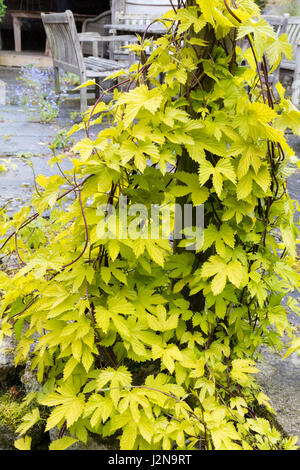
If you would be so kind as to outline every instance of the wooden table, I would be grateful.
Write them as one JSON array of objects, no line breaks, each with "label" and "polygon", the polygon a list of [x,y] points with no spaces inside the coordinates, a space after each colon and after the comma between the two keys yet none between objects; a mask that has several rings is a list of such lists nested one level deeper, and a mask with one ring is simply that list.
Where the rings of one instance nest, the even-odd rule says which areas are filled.
[{"label": "wooden table", "polygon": [[162,35],[166,33],[167,32],[167,28],[154,24],[148,27],[148,30],[147,27],[150,22],[149,20],[147,24],[113,24],[106,24],[105,23],[104,28],[109,30],[110,31],[116,31],[127,32],[143,34],[147,28],[147,35],[151,34],[158,35]]},{"label": "wooden table", "polygon": [[92,44],[92,53],[93,57],[99,57],[99,49],[98,44],[102,42],[106,42],[113,43],[113,42],[118,40],[120,41],[137,42],[137,38],[131,35],[127,35],[117,36],[119,37],[108,35],[110,36],[102,36],[97,32],[84,32],[82,33],[78,33],[78,38],[80,43],[87,42],[91,42]]},{"label": "wooden table", "polygon": [[[22,19],[41,19],[41,11],[34,11],[12,10],[6,11],[12,16],[13,24],[13,28],[15,48],[15,52],[21,52],[22,48],[21,43],[21,33]],[[87,19],[96,17],[93,15],[85,15],[73,13],[75,22],[79,22],[83,23]],[[46,49],[47,51],[47,46]]]}]

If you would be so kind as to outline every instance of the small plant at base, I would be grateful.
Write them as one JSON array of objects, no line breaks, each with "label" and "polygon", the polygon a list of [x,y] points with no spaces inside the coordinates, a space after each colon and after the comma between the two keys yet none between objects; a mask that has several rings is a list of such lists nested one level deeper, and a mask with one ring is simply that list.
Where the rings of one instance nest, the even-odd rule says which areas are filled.
[{"label": "small plant at base", "polygon": [[73,141],[68,134],[68,130],[64,129],[60,129],[56,132],[55,137],[49,146],[50,149],[53,150],[57,149],[61,149],[65,150],[70,148],[70,146],[74,143]]},{"label": "small plant at base", "polygon": [[6,8],[6,6],[4,2],[4,0],[0,0],[0,22],[1,22],[5,14],[7,6]]},{"label": "small plant at base", "polygon": [[70,115],[71,123],[78,121],[81,121],[82,117],[80,112],[71,112]]},{"label": "small plant at base", "polygon": [[21,423],[22,418],[26,412],[21,407],[19,401],[16,401],[15,396],[8,392],[0,396],[0,416],[1,424],[7,426],[15,431]]},{"label": "small plant at base", "polygon": [[[86,442],[89,431],[104,436],[118,436],[121,449],[278,450],[297,449],[296,438],[284,438],[266,419],[256,415],[257,404],[274,411],[255,380],[260,346],[264,345],[279,351],[283,350],[282,335],[286,332],[292,342],[287,354],[300,347],[287,317],[288,309],[299,310],[292,298],[288,298],[286,307],[281,303],[295,288],[299,289],[299,273],[295,270],[296,242],[299,230],[294,224],[295,201],[291,200],[286,188],[286,170],[295,157],[284,136],[287,126],[298,134],[300,113],[285,97],[282,85],[277,86],[279,98],[275,100],[268,80],[267,59],[272,67],[277,67],[283,52],[290,56],[291,50],[284,36],[278,39],[272,27],[262,19],[256,5],[250,0],[235,1],[232,8],[226,0],[188,0],[183,8],[172,8],[161,20],[167,27],[167,33],[157,40],[150,58],[145,59],[146,40],[133,47],[142,58],[121,82],[124,92],[115,88],[112,102],[105,104],[101,97],[69,134],[86,128],[86,137],[73,146],[74,164],[67,187],[64,175],[38,176],[39,193],[31,200],[36,212],[25,208],[2,226],[2,252],[16,251],[20,264],[19,272],[12,278],[1,273],[1,335],[10,335],[24,320],[29,324],[17,343],[16,362],[24,360],[32,347],[32,366],[44,388],[30,398],[51,410],[45,429],[59,428],[59,439],[51,446],[63,450],[78,440]],[[144,225],[156,228],[153,217],[136,217],[132,209],[170,206],[175,202],[192,207],[195,216],[197,207],[204,204],[204,243],[189,250],[188,235],[179,241],[156,237],[144,237]],[[36,249],[27,243],[23,231],[47,210],[52,211],[44,229],[48,239]],[[101,122],[106,117],[109,125],[91,139],[90,126]],[[125,218],[129,224],[134,224],[136,237],[124,237]],[[236,43],[241,38],[247,38],[250,47],[243,53]],[[66,209],[60,203],[71,193],[75,196]],[[19,445],[29,446],[25,436]]]}]

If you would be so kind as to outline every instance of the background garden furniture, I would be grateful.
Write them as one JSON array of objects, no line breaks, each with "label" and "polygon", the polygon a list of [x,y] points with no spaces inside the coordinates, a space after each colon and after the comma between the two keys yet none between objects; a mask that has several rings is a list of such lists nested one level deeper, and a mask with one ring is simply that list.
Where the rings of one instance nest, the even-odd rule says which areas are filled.
[{"label": "background garden furniture", "polygon": [[[287,34],[288,40],[291,44],[293,48],[293,56],[292,61],[283,57],[277,69],[269,76],[269,82],[272,86],[276,96],[277,92],[275,85],[280,81],[280,76],[285,70],[290,74],[292,74],[292,101],[295,106],[299,105],[300,70],[300,17],[292,17],[288,14],[282,15],[284,16],[263,15],[263,18],[273,27],[276,32],[278,37],[285,33]],[[243,39],[240,43],[243,50],[247,49],[250,46],[247,40]]]},{"label": "background garden furniture", "polygon": [[[276,16],[264,15],[263,17],[267,22],[273,26],[278,36],[286,32],[289,41],[293,49],[293,56],[292,60],[282,58],[279,66],[270,77],[273,87],[280,81],[280,73],[287,71],[292,74],[292,101],[295,106],[299,106],[300,92],[300,17],[294,17],[287,14],[281,16]],[[274,91],[276,94],[276,90],[274,87]]]},{"label": "background garden furniture", "polygon": [[[152,1],[146,0],[112,0],[111,5],[111,23],[104,26],[109,33],[114,35],[122,33],[137,33],[143,35],[147,29],[147,35],[157,37],[165,33],[166,29],[160,21],[151,24],[155,19],[160,18],[163,14],[171,9],[171,5],[169,0]],[[109,46],[110,54],[114,56],[117,59],[122,59],[126,53],[120,46],[120,45],[116,43]],[[150,50],[146,50],[146,53],[150,53]]]},{"label": "background garden furniture", "polygon": [[[105,30],[104,25],[111,22],[111,10],[107,10],[94,18],[90,18],[84,21],[82,25],[82,33],[97,33],[104,37],[106,33],[107,35],[107,30]],[[99,56],[104,58],[108,58],[108,45],[107,41],[102,43],[98,43],[98,52]],[[92,49],[92,45],[88,42],[84,42],[82,49],[84,55],[95,55]]]},{"label": "background garden furniture", "polygon": [[293,47],[293,61],[289,61],[285,59],[282,60],[281,66],[283,70],[289,70],[294,71],[293,78],[292,93],[292,101],[295,106],[299,106],[300,102],[300,16],[289,16],[288,21],[287,32],[289,41]]},{"label": "background garden furniture", "polygon": [[[287,33],[288,21],[289,16],[287,13],[286,15],[280,16],[267,15],[263,15],[263,17],[274,29],[278,37],[285,33]],[[281,60],[280,64],[274,72],[268,77],[269,83],[273,86],[275,95],[277,92],[275,86],[279,81],[280,77],[280,70],[282,66],[282,62]]]},{"label": "background garden furniture", "polygon": [[[21,52],[22,48],[21,40],[21,36],[22,20],[26,19],[41,20],[41,11],[35,11],[27,10],[29,11],[17,10],[10,10],[9,12],[12,17],[13,23],[13,29],[15,49],[16,52]],[[91,17],[91,15],[73,14],[74,18],[75,18],[76,22],[80,22],[82,23]],[[46,48],[47,50],[47,45]]]},{"label": "background garden furniture", "polygon": [[[80,44],[80,41],[103,42],[122,41],[120,42],[129,41],[134,42],[138,39],[133,36],[105,36],[95,35],[91,36],[77,33],[76,27],[73,15],[71,11],[68,10],[64,13],[42,14],[42,19],[51,51],[55,75],[55,84],[57,93],[59,93],[59,69],[69,72],[77,74],[80,80],[80,84],[84,83],[88,78],[93,78],[96,80],[107,77],[115,71],[128,68],[134,61],[134,53],[130,53],[127,57],[127,61],[122,62],[104,58],[91,56],[84,58]],[[80,107],[82,113],[87,109],[87,88],[85,87],[80,89]]]}]

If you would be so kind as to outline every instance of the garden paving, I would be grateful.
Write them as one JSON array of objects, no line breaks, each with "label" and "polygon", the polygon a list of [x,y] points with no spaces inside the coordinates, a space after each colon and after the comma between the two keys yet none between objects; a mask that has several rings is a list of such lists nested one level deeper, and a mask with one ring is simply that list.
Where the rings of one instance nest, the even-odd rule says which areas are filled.
[{"label": "garden paving", "polygon": [[[0,165],[5,163],[9,170],[0,172],[0,207],[7,203],[8,210],[12,213],[20,209],[23,204],[29,202],[34,187],[33,182],[33,174],[31,168],[16,155],[31,153],[36,176],[40,173],[49,176],[57,173],[56,168],[48,166],[48,161],[51,156],[51,152],[48,146],[55,136],[58,129],[71,127],[70,114],[79,110],[79,100],[67,101],[61,106],[60,115],[53,124],[44,124],[30,121],[20,105],[10,105],[9,100],[14,95],[16,88],[21,86],[17,80],[18,70],[0,67],[0,80],[7,82],[7,104],[0,106]],[[263,362],[259,367],[258,380],[266,394],[270,397],[273,406],[277,413],[276,420],[288,434],[300,436],[300,356],[295,353],[283,361],[279,355],[263,350]],[[288,189],[292,198],[300,201],[300,171],[289,177]],[[289,142],[296,152],[300,157],[300,138],[293,136],[289,136]],[[292,324],[300,331],[300,319],[296,314],[291,314],[290,319]],[[63,169],[71,168],[71,161],[64,159],[63,164]],[[300,292],[294,292],[294,297],[300,300]],[[75,134],[77,139],[82,138],[83,134],[79,132]],[[98,131],[94,128],[93,133]]]},{"label": "garden paving", "polygon": [[[25,89],[23,83],[17,80],[19,73],[19,69],[13,68],[0,67],[0,80],[6,83],[6,103],[0,106],[0,166],[5,165],[6,171],[0,171],[0,207],[6,204],[9,215],[17,211],[25,204],[29,203],[34,187],[32,170],[25,160],[19,157],[22,155],[32,159],[35,175],[42,174],[49,176],[57,173],[56,165],[52,168],[47,161],[53,156],[48,146],[56,136],[57,132],[61,130],[68,130],[72,125],[70,114],[79,112],[79,95],[69,98],[61,105],[59,115],[52,123],[44,123],[33,121],[23,109],[22,104],[11,104],[17,96],[21,96]],[[61,164],[63,171],[71,168],[72,164],[70,159],[64,159]],[[84,137],[84,130],[71,136],[74,142]],[[91,129],[91,138],[100,128],[96,126]]]}]

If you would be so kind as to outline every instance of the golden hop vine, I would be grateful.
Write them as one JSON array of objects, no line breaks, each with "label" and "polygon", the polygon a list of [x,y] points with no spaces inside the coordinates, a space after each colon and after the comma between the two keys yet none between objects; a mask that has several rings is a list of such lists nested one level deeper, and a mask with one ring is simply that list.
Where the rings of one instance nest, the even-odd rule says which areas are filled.
[{"label": "golden hop vine", "polygon": [[[120,82],[122,92],[115,87],[112,102],[105,104],[102,96],[86,114],[83,123],[72,128],[70,134],[85,127],[87,136],[73,147],[73,170],[47,178],[39,174],[31,207],[23,208],[11,220],[3,213],[1,227],[1,253],[16,253],[20,268],[12,275],[1,272],[1,336],[15,334],[17,340],[16,365],[30,358],[42,390],[29,394],[25,401],[37,404],[19,427],[18,449],[30,449],[30,437],[25,434],[40,418],[39,405],[50,408],[45,430],[59,428],[58,440],[51,444],[50,449],[65,449],[78,440],[86,443],[89,432],[119,438],[121,449],[193,449],[206,450],[239,449],[296,449],[296,438],[284,438],[267,420],[258,415],[259,406],[274,412],[255,380],[261,345],[283,351],[283,333],[289,334],[291,343],[287,354],[297,349],[299,342],[287,318],[289,309],[299,312],[289,293],[299,288],[299,273],[295,266],[298,230],[293,221],[298,205],[288,195],[286,179],[299,165],[283,134],[287,128],[300,134],[300,113],[285,96],[282,84],[270,87],[269,74],[278,66],[283,53],[290,59],[292,51],[285,34],[278,38],[272,28],[261,16],[257,5],[249,0],[189,0],[171,8],[160,21],[166,26],[166,34],[157,40],[149,58],[144,51],[152,42],[144,37],[133,47],[141,59]],[[161,212],[158,226],[169,227],[164,236],[148,237],[144,227],[156,228],[150,207],[171,207],[175,204],[182,208],[190,203],[195,218],[197,207],[204,207],[204,236],[201,243],[191,244],[190,232],[186,229],[182,240],[171,240],[174,218],[168,226]],[[135,236],[124,237],[124,207],[130,224],[135,223]],[[90,126],[105,123],[95,140],[90,137]],[[137,205],[149,212],[136,221],[136,213],[130,212]],[[58,164],[66,155],[55,155],[51,162]],[[62,206],[63,198],[72,195],[73,199]]]}]

